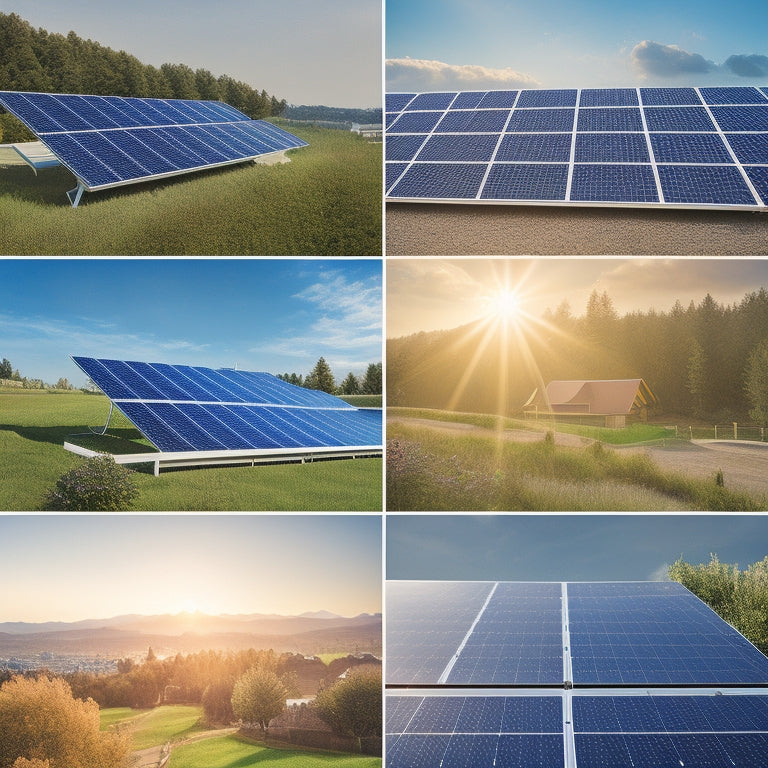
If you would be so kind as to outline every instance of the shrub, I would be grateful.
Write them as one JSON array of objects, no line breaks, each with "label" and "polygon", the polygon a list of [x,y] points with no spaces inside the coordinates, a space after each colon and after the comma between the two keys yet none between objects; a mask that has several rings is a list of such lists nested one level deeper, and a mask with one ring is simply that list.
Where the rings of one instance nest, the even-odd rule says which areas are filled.
[{"label": "shrub", "polygon": [[101,455],[87,460],[80,466],[66,473],[59,478],[54,489],[47,494],[44,508],[48,510],[63,511],[120,511],[129,510],[139,493],[132,479],[133,471],[117,464],[111,456]]}]

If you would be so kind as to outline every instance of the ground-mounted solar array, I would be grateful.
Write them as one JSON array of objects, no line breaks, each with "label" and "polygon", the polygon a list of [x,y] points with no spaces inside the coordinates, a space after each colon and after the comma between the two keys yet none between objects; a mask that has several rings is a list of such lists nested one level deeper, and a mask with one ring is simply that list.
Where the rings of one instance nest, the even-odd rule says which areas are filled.
[{"label": "ground-mounted solar array", "polygon": [[224,102],[0,91],[0,105],[24,122],[77,178],[79,187],[69,196],[75,206],[84,190],[96,190],[256,159],[260,156],[307,145],[303,140],[266,121],[254,120]]},{"label": "ground-mounted solar array", "polygon": [[356,408],[329,394],[292,385],[269,374],[226,369],[218,370],[203,367],[77,357],[72,357],[74,361],[159,451],[167,452],[263,450],[276,451],[283,449],[381,446],[381,411]]},{"label": "ground-mounted solar array", "polygon": [[706,88],[643,88],[528,90],[419,93],[391,93],[386,95],[386,194],[389,201],[405,201],[709,207],[760,209],[768,208],[768,88],[744,87]]},{"label": "ground-mounted solar array", "polygon": [[[387,582],[386,768],[655,768],[698,766],[757,768],[764,765],[768,747],[768,659],[684,587],[672,582],[598,583]],[[435,654],[431,628],[437,619],[440,651]],[[421,665],[418,659],[431,653],[432,665]]]}]

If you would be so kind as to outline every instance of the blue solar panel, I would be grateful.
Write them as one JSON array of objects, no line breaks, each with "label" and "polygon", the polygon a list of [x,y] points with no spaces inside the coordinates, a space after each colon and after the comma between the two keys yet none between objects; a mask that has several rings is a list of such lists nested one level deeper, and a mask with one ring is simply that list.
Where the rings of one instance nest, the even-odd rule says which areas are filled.
[{"label": "blue solar panel", "polygon": [[656,163],[733,163],[733,159],[724,144],[719,134],[669,134],[655,133],[650,136]]},{"label": "blue solar panel", "polygon": [[768,167],[764,166],[747,166],[745,170],[753,185],[762,199],[764,204],[768,205]]},{"label": "blue solar panel", "polygon": [[328,394],[295,386],[264,373],[77,357],[73,359],[152,443],[161,451],[188,451],[328,447],[354,447],[375,446],[381,443],[380,412],[357,409]]},{"label": "blue solar panel", "polygon": [[0,103],[24,122],[77,177],[82,189],[97,189],[241,161],[277,151],[307,145],[302,140],[265,121],[254,121],[228,105],[216,102],[10,92],[0,92]]},{"label": "blue solar panel", "polygon": [[416,163],[410,167],[403,177],[390,191],[390,197],[416,198],[444,198],[449,199],[474,198],[479,189],[486,171],[486,164],[450,163]]},{"label": "blue solar panel", "polygon": [[659,165],[658,170],[664,195],[666,202],[727,205],[750,205],[754,201],[754,197],[736,166],[711,166]]},{"label": "blue solar panel", "polygon": [[575,162],[596,162],[600,163],[613,162],[629,162],[648,163],[650,160],[645,135],[636,133],[579,133],[576,138],[575,153]]},{"label": "blue solar panel", "polygon": [[[406,174],[399,164],[387,168],[387,196],[390,200],[567,204],[640,205],[740,208],[764,208],[762,167],[768,167],[768,98],[760,88],[738,87],[701,89],[705,102],[695,88],[610,88],[574,90],[473,91],[430,94],[394,94],[392,104],[408,109],[395,114],[387,130],[387,159],[390,163],[417,162]],[[409,134],[429,134],[427,143],[420,144],[417,136],[404,137]],[[732,166],[724,171],[704,166]],[[745,175],[755,179],[751,187],[745,180]],[[746,165],[757,166],[747,174]]]},{"label": "blue solar panel", "polygon": [[387,93],[385,97],[385,108],[387,112],[398,112],[404,109],[413,99],[418,94],[414,93]]},{"label": "blue solar panel", "polygon": [[390,582],[387,589],[386,602],[387,628],[386,681],[390,684],[433,684],[437,682],[486,601],[493,585],[486,582]]},{"label": "blue solar panel", "polygon": [[603,164],[578,164],[574,167],[570,199],[574,201],[651,203],[659,201],[654,174],[651,165]]},{"label": "blue solar panel", "polygon": [[408,166],[408,162],[393,162],[395,163],[386,162],[385,177],[386,190],[389,191],[402,175]]},{"label": "blue solar panel", "polygon": [[567,189],[568,166],[563,164],[510,164],[496,163],[492,167],[482,193],[482,199],[535,200],[563,200]]},{"label": "blue solar panel", "polygon": [[643,127],[641,113],[639,108],[592,108],[579,110],[577,128],[578,132],[597,131],[613,132],[618,131],[642,131]]}]

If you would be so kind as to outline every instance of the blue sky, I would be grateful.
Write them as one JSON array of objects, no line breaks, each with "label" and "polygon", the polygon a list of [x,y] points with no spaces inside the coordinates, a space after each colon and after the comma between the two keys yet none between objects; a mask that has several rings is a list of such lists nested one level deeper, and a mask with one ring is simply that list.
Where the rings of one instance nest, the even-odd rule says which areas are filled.
[{"label": "blue sky", "polygon": [[233,368],[256,371],[309,373],[321,355],[329,364],[339,383],[350,371],[363,375],[368,364],[382,361],[381,260],[205,259],[64,259],[1,259],[0,264],[0,358],[8,358],[21,375],[54,383],[62,376],[79,387],[86,382],[82,373],[68,357],[74,355]]},{"label": "blue sky", "polygon": [[[259,613],[289,615],[325,610],[345,616],[381,612],[381,517],[376,515],[299,516],[285,515],[176,515],[0,516],[0,540],[10,543],[0,560],[0,583],[14,587],[3,591],[0,621],[74,621],[137,613],[149,615],[195,609],[214,614]],[[333,552],[344,552],[344,557],[328,557]]]},{"label": "blue sky", "polygon": [[711,552],[722,561],[744,568],[768,556],[768,517],[761,515],[496,515],[389,515],[386,522],[386,578],[393,579],[563,581],[657,580],[663,578],[668,566],[681,557],[691,563],[709,562]]},{"label": "blue sky", "polygon": [[5,0],[0,12],[16,13],[35,27],[66,35],[71,29],[84,39],[90,39],[117,50],[125,50],[147,64],[179,63],[210,70],[215,75],[227,74],[291,103],[345,107],[376,107],[381,105],[381,51],[382,23],[381,0],[280,0],[227,0],[218,3],[205,0],[98,0]]},{"label": "blue sky", "polygon": [[728,3],[711,0],[646,0],[642,2],[614,2],[610,0],[542,0],[533,3],[520,0],[386,0],[386,24],[387,90],[435,90],[443,88],[531,88],[745,84],[764,84],[768,79],[768,12],[764,0],[733,0]]}]

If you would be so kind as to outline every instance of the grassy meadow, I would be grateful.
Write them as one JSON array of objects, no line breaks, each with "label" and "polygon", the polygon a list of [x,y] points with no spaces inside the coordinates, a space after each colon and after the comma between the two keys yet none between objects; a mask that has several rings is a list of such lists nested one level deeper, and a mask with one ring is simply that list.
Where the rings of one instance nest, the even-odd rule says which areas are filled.
[{"label": "grassy meadow", "polygon": [[245,768],[275,765],[281,768],[379,768],[382,763],[381,758],[334,753],[315,752],[294,748],[275,748],[262,746],[236,735],[231,735],[202,740],[180,746],[172,750],[168,768]]},{"label": "grassy meadow", "polygon": [[[380,459],[356,459],[299,464],[212,468],[165,472],[158,477],[142,472],[132,475],[141,494],[133,509],[147,511],[231,511],[286,510],[379,511],[382,506],[382,463]],[[41,510],[45,496],[61,475],[82,463],[83,459],[63,449],[63,442],[74,433],[82,433],[105,423],[110,407],[106,397],[78,392],[50,392],[30,390],[0,391],[0,511]],[[117,452],[137,451],[135,441],[151,449],[126,419],[116,412],[110,423],[110,433],[116,436]],[[101,442],[89,436],[85,441],[79,438],[69,442]]]},{"label": "grassy meadow", "polygon": [[65,193],[77,185],[74,176],[63,167],[42,171],[36,176],[28,166],[12,166],[0,169],[0,254],[15,255],[381,255],[382,245],[381,183],[382,147],[350,132],[309,126],[297,128],[287,128],[310,145],[289,152],[290,163],[271,165],[246,163],[91,193],[85,192],[77,209],[72,209]]},{"label": "grassy meadow", "polygon": [[179,741],[198,733],[207,730],[200,722],[203,711],[201,706],[181,705],[167,705],[148,710],[133,710],[125,707],[100,709],[100,723],[102,731],[114,725],[121,725],[130,730],[132,749],[136,751],[170,742]]},{"label": "grassy meadow", "polygon": [[709,481],[694,479],[661,469],[647,456],[640,454],[623,455],[605,447],[599,441],[587,447],[563,447],[545,439],[546,431],[539,441],[523,443],[500,440],[486,434],[449,434],[430,430],[411,424],[391,422],[387,426],[387,509],[392,511],[423,510],[468,511],[619,511],[729,510],[750,511],[765,509],[762,500],[717,485],[714,477]]}]

